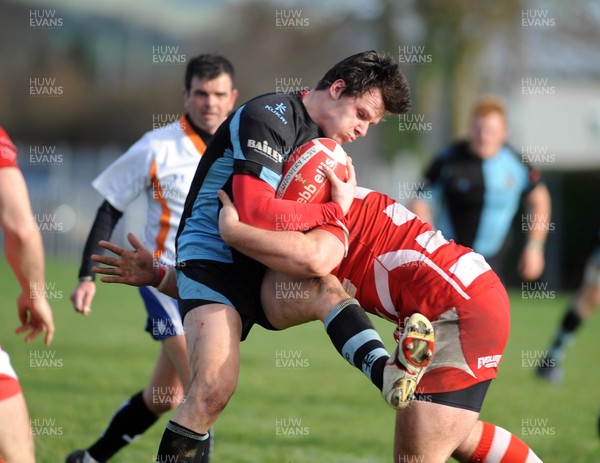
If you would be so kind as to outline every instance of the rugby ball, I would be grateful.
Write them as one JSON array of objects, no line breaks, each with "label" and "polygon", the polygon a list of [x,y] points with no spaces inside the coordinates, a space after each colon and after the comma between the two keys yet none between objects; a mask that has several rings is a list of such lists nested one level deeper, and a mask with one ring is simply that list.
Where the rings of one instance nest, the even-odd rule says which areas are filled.
[{"label": "rugby ball", "polygon": [[331,185],[324,172],[323,167],[328,166],[333,169],[338,178],[346,181],[347,177],[346,162],[347,154],[337,142],[328,138],[317,138],[307,142],[294,150],[285,161],[283,169],[283,176],[276,193],[277,198],[306,203],[323,203],[329,201],[331,197]]}]

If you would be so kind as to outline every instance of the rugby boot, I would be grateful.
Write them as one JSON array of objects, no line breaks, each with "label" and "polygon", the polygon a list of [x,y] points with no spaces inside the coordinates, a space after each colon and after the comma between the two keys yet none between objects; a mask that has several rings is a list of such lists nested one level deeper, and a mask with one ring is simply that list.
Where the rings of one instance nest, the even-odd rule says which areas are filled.
[{"label": "rugby boot", "polygon": [[433,355],[435,343],[433,325],[423,314],[416,313],[405,319],[405,326],[394,355],[390,357],[384,369],[382,395],[391,408],[400,409],[407,407],[412,401],[418,384],[426,369]]}]

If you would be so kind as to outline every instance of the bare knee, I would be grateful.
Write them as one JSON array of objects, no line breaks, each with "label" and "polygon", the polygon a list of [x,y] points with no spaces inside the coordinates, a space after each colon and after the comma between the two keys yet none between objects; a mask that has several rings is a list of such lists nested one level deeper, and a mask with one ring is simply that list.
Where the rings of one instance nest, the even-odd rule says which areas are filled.
[{"label": "bare knee", "polygon": [[[451,407],[435,403],[417,401],[409,407],[398,411],[396,415],[395,454],[395,462],[401,462],[419,461],[435,463],[447,461],[469,438],[477,421],[478,414],[468,410]],[[434,442],[437,444],[432,446],[430,442]],[[461,459],[458,461],[469,461]]]},{"label": "bare knee", "polygon": [[317,286],[320,295],[324,297],[332,298],[332,301],[340,302],[338,301],[349,297],[348,293],[344,289],[338,278],[330,274],[326,276],[312,279],[311,282]]},{"label": "bare knee", "polygon": [[225,386],[217,384],[207,386],[191,387],[190,394],[186,397],[185,402],[186,407],[190,407],[193,412],[198,416],[214,417],[216,419],[229,402],[235,390],[235,386]]},{"label": "bare knee", "polygon": [[307,301],[312,320],[319,320],[324,321],[333,307],[341,301],[350,298],[349,294],[345,291],[338,279],[332,275],[306,280],[305,286],[310,297]]},{"label": "bare knee", "polygon": [[178,386],[155,386],[151,387],[147,387],[143,393],[144,403],[151,412],[158,416],[159,416],[168,411],[176,408],[185,400],[182,387]]},{"label": "bare knee", "polygon": [[482,425],[481,421],[477,421],[466,438],[461,442],[454,452],[452,456],[456,459],[461,462],[469,462],[471,458],[476,449],[481,437],[482,431]]},{"label": "bare knee", "polygon": [[330,308],[334,305],[343,300],[351,297],[346,291],[338,279],[332,275],[328,275],[324,277],[312,279],[311,282],[316,288],[317,293],[322,301]]},{"label": "bare knee", "polygon": [[334,275],[328,275],[323,277],[311,279],[310,283],[313,293],[317,295],[317,297],[312,298],[312,308],[314,312],[314,318],[323,321],[325,320],[333,307],[340,302],[351,297],[344,289],[339,280]]},{"label": "bare knee", "polygon": [[600,287],[596,286],[586,285],[581,292],[577,302],[577,310],[579,314],[582,318],[587,318],[591,316],[597,309],[600,304]]}]

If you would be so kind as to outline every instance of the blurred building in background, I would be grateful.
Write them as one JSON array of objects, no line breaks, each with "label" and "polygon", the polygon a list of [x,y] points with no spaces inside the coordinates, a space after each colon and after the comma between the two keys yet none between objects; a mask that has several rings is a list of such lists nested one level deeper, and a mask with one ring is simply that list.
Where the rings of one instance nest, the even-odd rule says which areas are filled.
[{"label": "blurred building in background", "polygon": [[[558,288],[575,286],[591,242],[592,231],[600,220],[600,212],[583,206],[600,202],[600,5],[592,0],[570,2],[527,0],[486,1],[386,0],[177,1],[143,0],[90,2],[55,0],[50,8],[43,0],[8,0],[0,4],[0,123],[9,131],[19,150],[19,161],[30,187],[37,222],[42,230],[49,258],[77,260],[100,201],[89,182],[109,163],[147,131],[175,120],[182,112],[183,71],[190,56],[213,51],[228,56],[237,68],[241,102],[261,93],[310,89],[331,64],[357,51],[369,49],[387,50],[400,64],[411,84],[414,105],[408,115],[389,117],[366,138],[345,147],[355,160],[360,184],[386,193],[407,204],[432,156],[453,139],[464,135],[470,105],[482,94],[497,94],[507,101],[511,142],[524,158],[541,169],[552,191],[554,209],[548,247],[548,268],[544,278]],[[140,231],[143,225],[143,207],[131,207],[116,232],[118,241],[129,230]],[[523,238],[516,223],[515,246]]]}]

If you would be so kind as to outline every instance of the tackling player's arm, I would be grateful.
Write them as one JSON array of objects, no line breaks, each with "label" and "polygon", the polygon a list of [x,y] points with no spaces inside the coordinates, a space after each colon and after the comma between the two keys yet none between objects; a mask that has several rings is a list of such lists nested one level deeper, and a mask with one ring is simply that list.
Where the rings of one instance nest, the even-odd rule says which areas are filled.
[{"label": "tackling player's arm", "polygon": [[161,265],[153,256],[149,249],[143,245],[133,233],[128,233],[127,238],[134,250],[128,250],[116,244],[106,241],[99,241],[99,246],[115,254],[117,257],[93,254],[91,260],[101,265],[97,265],[91,268],[95,273],[102,274],[101,281],[107,283],[119,283],[134,286],[152,286],[167,295],[176,298],[178,294],[175,274],[172,267]]},{"label": "tackling player's arm", "polygon": [[225,192],[219,190],[219,197],[223,205],[219,217],[219,227],[222,238],[230,246],[262,263],[271,269],[297,277],[303,278],[320,277],[329,274],[340,262],[344,256],[345,246],[337,237],[328,231],[320,229],[314,229],[305,234],[293,231],[272,231],[254,227],[240,221],[236,209]]},{"label": "tackling player's arm", "polygon": [[[345,246],[334,234],[320,229],[315,229],[306,234],[298,232],[278,231],[271,231],[259,228],[240,222],[237,210],[225,192],[219,190],[219,197],[223,204],[219,218],[220,231],[227,244],[256,259],[273,269],[304,278],[323,276],[329,274],[339,263],[344,255]],[[98,246],[114,253],[117,257],[107,255],[93,254],[90,259],[100,265],[91,267],[92,272],[104,275],[100,281],[107,283],[119,283],[134,286],[154,286],[165,294],[176,298],[178,294],[175,274],[172,268],[159,265],[151,252],[130,232],[127,237],[134,250],[127,250],[116,244],[106,241],[99,241]]]}]

